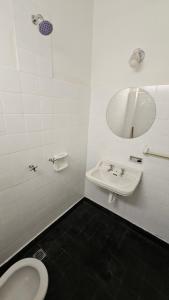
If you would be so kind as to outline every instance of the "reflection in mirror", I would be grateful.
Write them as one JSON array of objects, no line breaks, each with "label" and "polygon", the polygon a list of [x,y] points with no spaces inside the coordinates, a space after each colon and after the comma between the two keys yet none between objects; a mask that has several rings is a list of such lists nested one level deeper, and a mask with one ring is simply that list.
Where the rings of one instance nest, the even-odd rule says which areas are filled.
[{"label": "reflection in mirror", "polygon": [[155,119],[156,113],[156,106],[153,98],[148,92],[141,88],[127,88],[120,91],[112,97],[108,105],[107,112],[107,121],[108,125],[114,134],[120,137],[127,138],[135,138],[144,134],[152,125]]}]

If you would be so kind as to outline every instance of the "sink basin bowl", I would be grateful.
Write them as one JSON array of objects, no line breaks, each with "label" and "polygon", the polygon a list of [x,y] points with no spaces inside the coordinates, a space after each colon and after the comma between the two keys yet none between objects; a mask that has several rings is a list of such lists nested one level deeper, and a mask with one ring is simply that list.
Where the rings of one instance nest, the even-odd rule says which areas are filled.
[{"label": "sink basin bowl", "polygon": [[138,185],[141,179],[142,175],[142,171],[122,165],[121,164],[105,160],[107,161],[99,161],[97,165],[93,168],[85,173],[88,180],[101,187],[113,193],[124,196],[128,196],[132,194],[134,192]]}]

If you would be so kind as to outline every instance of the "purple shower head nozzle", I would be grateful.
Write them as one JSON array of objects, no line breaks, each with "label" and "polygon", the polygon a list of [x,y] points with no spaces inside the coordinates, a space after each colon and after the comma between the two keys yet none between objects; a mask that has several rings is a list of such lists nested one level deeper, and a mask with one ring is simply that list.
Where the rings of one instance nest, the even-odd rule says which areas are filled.
[{"label": "purple shower head nozzle", "polygon": [[49,21],[45,20],[44,20],[40,22],[39,25],[39,31],[41,34],[46,36],[47,35],[51,34],[53,30],[53,26]]},{"label": "purple shower head nozzle", "polygon": [[43,16],[39,14],[35,15],[32,15],[32,21],[34,25],[38,25],[39,27],[39,31],[41,34],[46,36],[52,33],[53,29],[53,27],[52,23],[46,20],[44,20]]}]

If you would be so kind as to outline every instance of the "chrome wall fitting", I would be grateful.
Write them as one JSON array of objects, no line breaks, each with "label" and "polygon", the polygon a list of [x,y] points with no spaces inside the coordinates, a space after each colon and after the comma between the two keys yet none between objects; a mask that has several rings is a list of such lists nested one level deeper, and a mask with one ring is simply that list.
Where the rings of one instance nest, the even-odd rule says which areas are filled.
[{"label": "chrome wall fitting", "polygon": [[54,164],[56,160],[55,158],[49,158],[49,162],[52,162]]},{"label": "chrome wall fitting", "polygon": [[40,14],[36,14],[38,15],[32,15],[32,22],[34,25],[38,25],[40,22],[44,20],[43,16]]},{"label": "chrome wall fitting", "polygon": [[29,170],[32,171],[36,172],[38,167],[39,166],[29,165]]},{"label": "chrome wall fitting", "polygon": [[50,35],[53,31],[53,24],[49,21],[44,19],[42,15],[40,14],[36,14],[38,15],[32,15],[32,23],[37,26],[38,26],[39,30],[39,31],[42,35],[46,36]]}]

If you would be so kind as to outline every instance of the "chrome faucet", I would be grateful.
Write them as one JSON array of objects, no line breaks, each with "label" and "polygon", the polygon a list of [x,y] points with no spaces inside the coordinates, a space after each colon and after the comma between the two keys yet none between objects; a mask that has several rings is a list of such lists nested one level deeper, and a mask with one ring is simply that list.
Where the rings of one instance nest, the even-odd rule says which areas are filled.
[{"label": "chrome faucet", "polygon": [[[110,168],[106,171],[111,172],[112,170],[113,173],[113,175],[117,176],[117,175],[116,171],[117,172],[116,168],[114,169],[114,165],[110,164],[109,167]],[[120,168],[120,173],[121,171],[120,176],[123,176],[125,172],[125,169],[124,168]],[[113,171],[114,170],[114,173]]]}]

